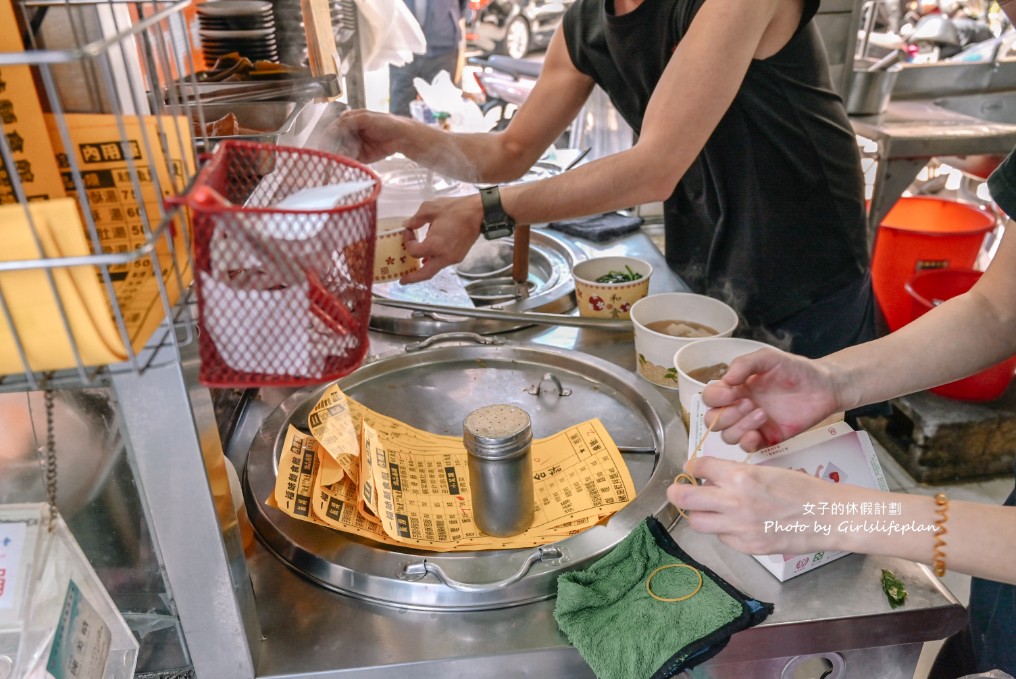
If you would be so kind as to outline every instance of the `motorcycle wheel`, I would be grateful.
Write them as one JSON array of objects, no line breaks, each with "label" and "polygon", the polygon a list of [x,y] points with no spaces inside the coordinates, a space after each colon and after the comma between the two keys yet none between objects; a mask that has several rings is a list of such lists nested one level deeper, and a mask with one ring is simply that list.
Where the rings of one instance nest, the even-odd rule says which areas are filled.
[{"label": "motorcycle wheel", "polygon": [[531,45],[531,35],[528,23],[522,16],[516,16],[509,23],[506,29],[505,38],[499,46],[498,53],[506,55],[516,59],[520,59],[524,57],[529,53]]}]

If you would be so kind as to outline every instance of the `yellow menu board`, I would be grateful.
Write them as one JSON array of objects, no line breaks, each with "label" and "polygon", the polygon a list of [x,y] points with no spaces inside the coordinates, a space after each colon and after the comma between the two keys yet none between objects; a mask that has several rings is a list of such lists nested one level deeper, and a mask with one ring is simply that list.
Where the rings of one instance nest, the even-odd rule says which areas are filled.
[{"label": "yellow menu board", "polygon": [[[8,261],[96,254],[99,248],[87,240],[86,217],[91,219],[102,253],[133,252],[145,245],[161,221],[163,199],[180,191],[195,171],[189,125],[185,118],[126,117],[122,131],[114,116],[105,114],[73,114],[64,116],[88,207],[87,215],[69,199],[31,219],[44,248],[38,250],[23,206],[6,206],[0,213],[0,229],[17,235],[18,248],[10,247],[1,256]],[[167,304],[174,305],[192,277],[186,239],[188,225],[178,222],[170,232],[171,241],[164,237],[155,241],[154,256],[143,255],[125,264],[109,266],[109,276],[128,342],[116,323],[106,282],[96,267],[83,267],[90,272],[90,280],[81,279],[81,267],[53,270],[65,315],[75,305],[84,305],[80,317],[77,312],[69,328],[65,326],[43,269],[2,274],[2,292],[7,303],[24,311],[13,318],[22,345],[39,341],[40,333],[62,336],[42,344],[50,349],[29,351],[29,369],[36,371],[74,367],[78,363],[66,333],[73,335],[82,365],[101,365],[128,359],[127,344],[138,353],[165,318],[160,279],[165,284]],[[16,350],[10,328],[0,323],[0,374],[23,372],[26,367]],[[79,197],[62,143],[56,157],[70,196]],[[45,117],[51,138],[60,140],[57,122],[53,116]],[[85,329],[80,320],[91,319],[92,326]],[[63,283],[73,279],[74,285],[69,289]]]},{"label": "yellow menu board", "polygon": [[[75,349],[83,364],[92,365],[123,361],[126,357],[120,337],[108,311],[106,299],[90,266],[52,268],[52,282],[46,270],[41,268],[0,272],[0,289],[16,328],[25,357],[33,370],[53,370],[76,364]],[[83,255],[89,252],[75,202],[68,197],[44,202],[0,206],[0,228],[3,234],[4,247],[0,252],[0,262]],[[24,370],[24,364],[5,317],[0,315],[0,374],[16,373]],[[76,343],[73,347],[68,336],[68,328]]]},{"label": "yellow menu board", "polygon": [[[124,122],[125,141],[114,116],[106,114],[70,114],[64,116],[74,148],[75,159],[84,185],[92,218],[104,252],[132,252],[145,245],[148,236],[145,225],[153,230],[158,227],[165,199],[182,191],[188,178],[195,172],[189,119],[183,117],[127,116]],[[164,316],[152,259],[144,255],[126,264],[109,267],[115,292],[136,350],[147,340]],[[174,272],[174,254],[184,287],[191,282],[185,235],[186,225],[178,224],[174,231],[173,254],[165,238],[157,242],[158,275],[166,282],[170,306],[176,304],[180,292]],[[47,125],[58,150],[58,159],[69,196],[77,196],[66,151],[61,145],[56,118],[47,116]],[[141,194],[136,196],[135,181]]]},{"label": "yellow menu board", "polygon": [[[0,65],[0,120],[18,177],[29,201],[45,200],[64,196],[63,186],[43,119],[43,112],[30,68],[26,66]],[[24,50],[19,32],[12,0],[0,0],[0,44],[0,52],[18,53]],[[6,164],[0,162],[0,205],[19,202]]]}]

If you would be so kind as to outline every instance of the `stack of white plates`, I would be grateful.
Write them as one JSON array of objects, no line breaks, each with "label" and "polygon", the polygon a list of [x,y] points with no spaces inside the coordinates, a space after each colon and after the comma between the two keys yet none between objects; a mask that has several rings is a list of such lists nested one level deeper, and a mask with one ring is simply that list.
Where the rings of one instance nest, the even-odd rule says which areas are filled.
[{"label": "stack of white plates", "polygon": [[199,34],[207,68],[212,67],[219,58],[232,52],[237,52],[254,62],[260,60],[278,62],[279,57],[272,3],[265,0],[214,0],[198,5]]},{"label": "stack of white plates", "polygon": [[[276,34],[279,44],[279,55],[283,63],[305,66],[307,62],[307,48],[305,31],[300,6],[300,0],[273,0],[276,25]],[[352,28],[343,28],[354,25],[356,7],[351,0],[329,0],[330,16],[336,44],[340,45],[349,41],[352,35]]]}]

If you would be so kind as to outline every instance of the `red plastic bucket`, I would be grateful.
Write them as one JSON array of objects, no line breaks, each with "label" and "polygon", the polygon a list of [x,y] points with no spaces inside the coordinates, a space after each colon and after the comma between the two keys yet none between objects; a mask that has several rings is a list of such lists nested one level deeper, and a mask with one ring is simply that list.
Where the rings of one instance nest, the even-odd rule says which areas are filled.
[{"label": "red plastic bucket", "polygon": [[912,320],[911,303],[904,290],[905,283],[917,272],[928,269],[969,268],[973,266],[986,236],[995,226],[995,216],[987,209],[954,201],[931,197],[905,197],[898,200],[879,226],[872,261],[872,281],[875,294],[890,330],[896,330]]},{"label": "red plastic bucket", "polygon": [[[905,285],[905,290],[911,301],[911,316],[908,322],[919,317],[941,302],[964,293],[970,289],[983,273],[967,268],[922,271],[912,276]],[[990,401],[998,398],[1006,391],[1016,372],[1016,355],[980,372],[960,380],[936,387],[930,390],[942,396],[965,401]]]}]

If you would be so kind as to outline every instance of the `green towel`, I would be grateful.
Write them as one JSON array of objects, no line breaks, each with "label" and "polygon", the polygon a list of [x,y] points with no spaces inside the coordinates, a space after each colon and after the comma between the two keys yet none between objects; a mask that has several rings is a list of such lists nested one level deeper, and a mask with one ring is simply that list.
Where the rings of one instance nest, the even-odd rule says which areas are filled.
[{"label": "green towel", "polygon": [[[732,634],[761,622],[773,611],[773,605],[751,599],[684,553],[657,519],[649,517],[608,554],[584,570],[565,573],[558,578],[558,593],[554,615],[561,629],[600,679],[666,679],[703,662],[722,650]],[[658,566],[674,563],[688,564],[699,570],[704,578],[701,589],[689,599],[678,602],[661,602],[651,597],[646,588],[646,580]],[[652,579],[652,592],[661,597],[678,597],[690,593],[698,583],[698,576],[688,568],[667,568]]]}]

